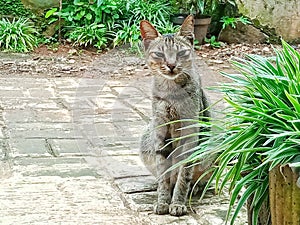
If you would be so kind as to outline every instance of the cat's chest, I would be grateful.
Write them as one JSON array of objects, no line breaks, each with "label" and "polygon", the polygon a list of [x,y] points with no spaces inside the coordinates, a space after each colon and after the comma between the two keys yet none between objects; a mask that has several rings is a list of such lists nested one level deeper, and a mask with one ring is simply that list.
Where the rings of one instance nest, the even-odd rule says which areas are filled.
[{"label": "cat's chest", "polygon": [[168,118],[166,119],[174,120],[187,117],[193,116],[189,114],[192,114],[198,111],[199,103],[199,90],[196,85],[189,83],[183,87],[177,84],[173,84],[160,86],[156,86],[153,90],[153,105],[154,113],[164,114]]},{"label": "cat's chest", "polygon": [[154,83],[153,87],[152,92],[153,97],[164,100],[173,104],[176,104],[188,99],[194,98],[199,95],[199,88],[197,83],[190,80],[188,82],[180,83],[176,83],[173,79],[172,81],[158,82]]}]

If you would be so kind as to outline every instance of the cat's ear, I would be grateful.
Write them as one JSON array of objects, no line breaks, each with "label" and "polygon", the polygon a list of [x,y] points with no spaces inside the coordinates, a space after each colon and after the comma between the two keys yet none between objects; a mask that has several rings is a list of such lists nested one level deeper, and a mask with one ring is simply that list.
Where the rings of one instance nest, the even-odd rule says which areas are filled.
[{"label": "cat's ear", "polygon": [[140,23],[140,28],[141,34],[143,41],[143,43],[146,51],[148,49],[150,42],[159,36],[160,36],[159,32],[157,31],[149,21],[143,20]]},{"label": "cat's ear", "polygon": [[193,46],[194,38],[194,19],[193,15],[188,15],[190,16],[187,16],[180,28],[179,33],[180,36],[183,36],[188,39],[191,43]]}]

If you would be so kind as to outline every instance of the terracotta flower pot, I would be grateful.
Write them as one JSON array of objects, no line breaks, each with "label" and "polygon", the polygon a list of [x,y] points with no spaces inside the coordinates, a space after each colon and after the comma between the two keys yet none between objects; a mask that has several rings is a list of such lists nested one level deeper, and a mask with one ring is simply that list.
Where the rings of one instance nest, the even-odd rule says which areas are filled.
[{"label": "terracotta flower pot", "polygon": [[205,36],[206,37],[208,30],[208,28],[211,22],[211,17],[209,16],[202,16],[198,18],[198,17],[195,18],[194,31],[195,35],[195,39],[199,41],[200,44],[203,44],[204,40]]},{"label": "terracotta flower pot", "polygon": [[297,185],[298,174],[293,173],[289,166],[279,167],[279,166],[269,171],[269,186],[270,206],[272,225],[300,225],[300,189]]},{"label": "terracotta flower pot", "polygon": [[185,19],[189,14],[179,13],[177,14],[176,14],[171,17],[171,22],[172,20],[173,24],[178,25],[182,25],[182,24]]},{"label": "terracotta flower pot", "polygon": [[[208,31],[208,28],[211,22],[211,17],[209,16],[201,15],[197,15],[195,18],[194,30],[195,38],[195,39],[199,41],[200,44],[204,44],[203,43]],[[171,17],[171,21],[176,25],[181,25],[186,17],[189,15],[187,14],[175,14],[175,15]]]}]

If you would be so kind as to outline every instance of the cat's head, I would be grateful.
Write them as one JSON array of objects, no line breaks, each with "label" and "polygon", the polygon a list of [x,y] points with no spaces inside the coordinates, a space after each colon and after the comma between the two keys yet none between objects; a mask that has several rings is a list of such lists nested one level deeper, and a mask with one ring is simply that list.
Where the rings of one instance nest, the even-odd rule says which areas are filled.
[{"label": "cat's head", "polygon": [[182,25],[178,33],[172,34],[161,35],[154,27],[151,23],[145,20],[141,21],[140,26],[141,34],[143,41],[145,51],[146,55],[146,59],[147,63],[152,70],[166,78],[171,80],[175,79],[186,70],[189,70],[192,66],[193,49],[194,33],[194,19],[192,15],[189,15],[185,20]]}]

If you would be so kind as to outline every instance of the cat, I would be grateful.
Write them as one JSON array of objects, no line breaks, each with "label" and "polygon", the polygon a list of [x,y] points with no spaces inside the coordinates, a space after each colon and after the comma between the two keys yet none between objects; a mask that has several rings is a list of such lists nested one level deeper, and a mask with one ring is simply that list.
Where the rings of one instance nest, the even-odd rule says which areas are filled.
[{"label": "cat", "polygon": [[[158,181],[157,193],[158,195],[157,203],[154,207],[154,213],[159,214],[169,214],[175,216],[181,216],[187,213],[186,201],[192,182],[194,176],[195,179],[195,167],[183,165],[176,169],[166,173],[169,168],[180,160],[185,159],[190,153],[185,152],[196,147],[199,142],[199,136],[189,134],[196,134],[200,131],[199,127],[191,126],[194,123],[187,121],[177,122],[171,123],[174,121],[188,119],[197,119],[202,111],[202,116],[209,117],[210,115],[208,108],[208,101],[201,87],[201,80],[193,61],[194,51],[194,18],[190,14],[183,23],[178,33],[172,34],[161,35],[150,22],[144,20],[140,22],[140,29],[145,52],[145,58],[153,76],[152,95],[152,118],[147,130],[141,138],[140,147],[140,156],[146,167],[157,177]],[[170,142],[171,139],[180,138],[180,137],[190,136],[177,141]]]}]

